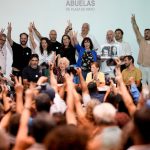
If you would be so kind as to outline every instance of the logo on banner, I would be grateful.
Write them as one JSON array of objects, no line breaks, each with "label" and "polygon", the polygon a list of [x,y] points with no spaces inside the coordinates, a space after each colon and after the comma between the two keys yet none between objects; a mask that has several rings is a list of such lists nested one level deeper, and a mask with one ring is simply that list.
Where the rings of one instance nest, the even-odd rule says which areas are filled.
[{"label": "logo on banner", "polygon": [[66,11],[94,11],[95,9],[95,0],[66,0]]}]

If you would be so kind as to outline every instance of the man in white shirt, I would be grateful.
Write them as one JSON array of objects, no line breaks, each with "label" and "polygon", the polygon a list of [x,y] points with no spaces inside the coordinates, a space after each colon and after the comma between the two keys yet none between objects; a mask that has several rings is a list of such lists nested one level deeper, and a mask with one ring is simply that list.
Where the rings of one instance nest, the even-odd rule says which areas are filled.
[{"label": "man in white shirt", "polygon": [[114,60],[112,60],[116,57],[120,56],[120,48],[121,50],[120,45],[116,42],[115,41],[114,36],[114,32],[112,30],[108,30],[106,36],[106,41],[105,43],[101,45],[101,70],[104,74],[105,72],[105,75],[109,75],[109,77],[114,77],[114,71],[115,65],[111,63],[114,63]]},{"label": "man in white shirt", "polygon": [[132,55],[131,48],[129,44],[130,43],[126,43],[128,42],[123,41],[123,34],[124,34],[123,30],[118,28],[118,29],[115,30],[115,38],[116,42],[120,45],[121,51],[120,49],[120,54],[121,56]]},{"label": "man in white shirt", "polygon": [[4,75],[6,72],[6,58],[7,54],[6,47],[6,35],[2,32],[5,30],[1,30],[0,33],[0,70]]},{"label": "man in white shirt", "polygon": [[89,37],[92,41],[93,42],[94,50],[99,51],[97,50],[101,48],[100,47],[97,41],[93,35],[89,34],[90,29],[90,25],[87,23],[83,23],[81,30],[81,31],[80,35],[79,33],[77,38],[80,44],[81,44],[83,40],[85,37]]}]

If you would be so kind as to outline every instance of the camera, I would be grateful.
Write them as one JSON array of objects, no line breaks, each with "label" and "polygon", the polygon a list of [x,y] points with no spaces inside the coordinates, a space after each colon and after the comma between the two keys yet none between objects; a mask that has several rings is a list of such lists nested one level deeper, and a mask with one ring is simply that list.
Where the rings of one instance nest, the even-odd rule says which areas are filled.
[{"label": "camera", "polygon": [[77,75],[77,72],[76,67],[71,65],[71,67],[70,65],[67,69],[67,73],[71,74],[72,72],[73,75]]},{"label": "camera", "polygon": [[47,86],[47,83],[42,83],[44,84],[39,85],[34,89],[36,89],[40,91],[46,90]]},{"label": "camera", "polygon": [[116,66],[117,65],[114,58],[111,58],[106,61],[108,67],[109,66]]}]

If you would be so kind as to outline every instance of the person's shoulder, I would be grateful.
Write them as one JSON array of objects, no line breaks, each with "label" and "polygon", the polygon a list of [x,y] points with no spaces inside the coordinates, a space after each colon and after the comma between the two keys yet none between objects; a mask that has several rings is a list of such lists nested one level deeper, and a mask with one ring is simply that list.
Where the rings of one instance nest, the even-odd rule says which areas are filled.
[{"label": "person's shoulder", "polygon": [[30,47],[26,46],[28,47],[25,47],[26,50],[32,51]]},{"label": "person's shoulder", "polygon": [[13,47],[20,47],[21,45],[20,44],[15,42],[14,40],[12,46]]},{"label": "person's shoulder", "polygon": [[56,41],[56,44],[60,46],[62,45],[60,42]]},{"label": "person's shoulder", "polygon": [[135,67],[134,70],[138,72],[142,72],[141,71],[138,67]]},{"label": "person's shoulder", "polygon": [[98,74],[100,75],[104,75],[104,73],[99,71]]},{"label": "person's shoulder", "polygon": [[127,69],[123,69],[122,74],[126,72],[128,72],[128,70]]},{"label": "person's shoulder", "polygon": [[92,53],[96,55],[97,55],[96,51],[95,50],[91,50]]},{"label": "person's shoulder", "polygon": [[26,66],[23,70],[23,71],[27,71],[30,70],[30,66]]},{"label": "person's shoulder", "polygon": [[92,74],[92,72],[90,72],[86,74],[88,75],[86,76],[91,76]]}]

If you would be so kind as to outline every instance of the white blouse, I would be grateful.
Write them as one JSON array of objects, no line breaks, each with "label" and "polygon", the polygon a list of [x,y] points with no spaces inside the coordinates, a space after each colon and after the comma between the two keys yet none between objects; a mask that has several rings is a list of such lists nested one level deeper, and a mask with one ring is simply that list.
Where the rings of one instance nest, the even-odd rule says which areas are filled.
[{"label": "white blouse", "polygon": [[55,59],[55,55],[56,55],[54,51],[52,51],[48,56],[47,50],[44,50],[42,55],[38,46],[37,48],[36,46],[35,53],[37,53],[39,57],[39,64],[43,64],[41,63],[46,62],[46,63],[50,62],[54,63]]}]

